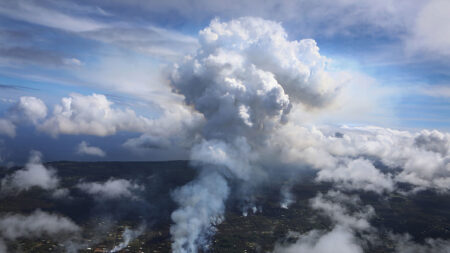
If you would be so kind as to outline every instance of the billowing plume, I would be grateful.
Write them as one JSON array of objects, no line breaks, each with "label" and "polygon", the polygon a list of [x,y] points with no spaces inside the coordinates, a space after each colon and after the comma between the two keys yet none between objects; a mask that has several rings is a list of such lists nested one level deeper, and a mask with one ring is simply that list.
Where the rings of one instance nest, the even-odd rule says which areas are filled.
[{"label": "billowing plume", "polygon": [[321,108],[331,104],[339,89],[340,84],[334,81],[326,71],[327,59],[319,54],[319,49],[314,40],[288,41],[286,33],[279,23],[248,17],[225,22],[213,20],[210,25],[199,33],[200,47],[195,55],[186,57],[184,62],[176,66],[171,74],[170,79],[175,92],[184,95],[186,104],[194,108],[203,115],[206,121],[200,133],[202,140],[193,146],[191,157],[202,170],[199,179],[183,187],[174,193],[174,198],[181,207],[172,214],[173,225],[171,229],[173,240],[172,248],[174,252],[196,252],[199,247],[207,247],[209,237],[214,230],[212,226],[220,222],[224,211],[224,204],[229,192],[227,179],[246,180],[265,173],[259,163],[259,148],[276,129],[286,122],[293,104],[300,104],[306,108]]},{"label": "billowing plume", "polygon": [[111,253],[118,252],[128,246],[130,242],[139,236],[144,232],[146,226],[142,225],[141,226],[136,229],[136,230],[129,229],[128,227],[126,228],[125,229],[122,235],[123,239],[123,242],[113,248],[110,252]]},{"label": "billowing plume", "polygon": [[329,104],[336,95],[339,85],[325,72],[327,59],[319,54],[319,49],[314,40],[289,41],[283,28],[277,23],[257,18],[242,18],[223,23],[218,20],[213,20],[209,26],[200,32],[201,47],[195,56],[186,57],[185,61],[175,68],[171,76],[172,84],[177,92],[184,95],[186,103],[194,106],[196,110],[202,113],[207,120],[203,133],[206,138],[216,138],[223,139],[229,137],[233,139],[237,136],[251,136],[254,132],[269,131],[279,123],[290,110],[293,102],[299,102],[310,107],[319,107]]},{"label": "billowing plume", "polygon": [[175,224],[171,227],[170,231],[174,240],[172,246],[173,252],[197,252],[199,248],[207,249],[208,245],[208,241],[215,231],[214,225],[222,223],[225,207],[224,202],[228,196],[229,192],[228,186],[226,180],[219,173],[213,172],[203,172],[208,174],[202,176],[195,181],[188,184],[174,192],[173,196],[175,201],[180,205],[180,208],[172,213],[171,218]]}]

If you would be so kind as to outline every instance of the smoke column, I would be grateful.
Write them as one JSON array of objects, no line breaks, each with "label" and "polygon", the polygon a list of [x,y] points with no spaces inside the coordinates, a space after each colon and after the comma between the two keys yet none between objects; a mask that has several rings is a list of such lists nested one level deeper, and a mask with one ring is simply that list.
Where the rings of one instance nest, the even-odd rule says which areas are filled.
[{"label": "smoke column", "polygon": [[138,237],[139,236],[144,232],[145,226],[140,226],[138,229],[134,230],[128,229],[130,228],[125,228],[125,229],[122,235],[123,239],[123,242],[113,248],[110,252],[111,253],[117,252],[127,247],[131,241]]},{"label": "smoke column", "polygon": [[319,54],[319,49],[314,40],[288,41],[286,33],[279,23],[269,21],[258,18],[242,18],[226,22],[214,21],[199,33],[200,47],[194,55],[185,57],[183,62],[175,66],[170,76],[170,82],[175,92],[184,95],[186,104],[203,115],[205,122],[198,134],[202,138],[191,148],[191,159],[200,171],[197,179],[175,191],[173,197],[179,207],[172,215],[173,225],[171,229],[173,252],[196,252],[200,249],[208,249],[209,241],[215,230],[214,226],[220,223],[223,219],[226,201],[230,191],[228,182],[232,180],[246,182],[264,174],[264,167],[259,163],[261,154],[258,149],[264,146],[273,132],[288,120],[287,116],[294,104],[301,104],[308,108],[318,108],[328,105],[336,95],[339,87],[325,70],[327,59]]}]

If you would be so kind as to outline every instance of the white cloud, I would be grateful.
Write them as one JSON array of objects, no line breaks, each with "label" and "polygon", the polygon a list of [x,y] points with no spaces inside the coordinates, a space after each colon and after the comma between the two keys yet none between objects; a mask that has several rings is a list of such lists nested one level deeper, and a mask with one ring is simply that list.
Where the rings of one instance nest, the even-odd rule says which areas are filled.
[{"label": "white cloud", "polygon": [[362,248],[358,243],[357,239],[351,230],[341,226],[336,226],[333,230],[326,232],[314,230],[304,235],[301,235],[295,244],[289,245],[283,245],[277,244],[274,249],[273,253],[333,253],[339,250],[339,252],[352,253],[362,253],[364,252]]},{"label": "white cloud", "polygon": [[33,187],[39,187],[48,190],[53,190],[57,188],[59,184],[59,179],[54,169],[45,167],[41,162],[41,158],[42,154],[36,151],[32,151],[28,162],[23,169],[18,170],[2,179],[1,184],[3,192],[17,192],[24,191],[28,190]]},{"label": "white cloud", "polygon": [[34,97],[27,96],[19,97],[19,101],[12,106],[9,111],[9,117],[14,121],[27,121],[36,124],[47,116],[47,108],[44,102],[38,98]]},{"label": "white cloud", "polygon": [[443,98],[450,98],[450,84],[448,85],[430,85],[419,88],[419,93],[434,97]]},{"label": "white cloud", "polygon": [[31,1],[18,0],[13,2],[3,2],[0,6],[0,13],[11,18],[54,28],[62,29],[73,32],[82,32],[101,28],[104,25],[89,18],[70,16],[55,9],[46,7],[43,5],[38,5]]},{"label": "white cloud", "polygon": [[136,112],[129,108],[121,109],[115,107],[112,101],[108,100],[106,96],[98,94],[87,95],[71,94],[70,97],[66,97],[61,100],[61,104],[56,105],[52,114],[41,123],[37,125],[38,129],[55,137],[61,134],[79,135],[83,134],[90,135],[105,136],[112,135],[120,131],[144,133],[148,135],[168,138],[173,135],[189,137],[183,133],[196,126],[201,118],[197,115],[191,113],[189,109],[174,106],[172,109],[168,108],[163,115],[155,119],[150,119],[136,114]]},{"label": "white cloud", "polygon": [[29,238],[36,238],[45,235],[53,237],[60,236],[67,234],[74,234],[80,232],[81,229],[74,223],[70,219],[38,210],[29,215],[13,214],[7,214],[0,217],[0,236],[9,240],[14,240],[20,237]]},{"label": "white cloud", "polygon": [[47,108],[43,101],[35,97],[23,96],[10,107],[6,115],[6,118],[0,118],[0,135],[6,135],[10,137],[16,137],[16,124],[23,122],[28,122],[36,124],[41,120],[46,117],[47,113]]},{"label": "white cloud", "polygon": [[42,131],[46,132],[54,136],[61,134],[86,134],[102,136],[110,135],[114,134],[118,131],[145,132],[150,124],[150,120],[144,117],[136,115],[134,111],[130,109],[121,110],[113,108],[112,103],[103,95],[96,94],[85,96],[77,94],[71,94],[71,96],[63,98],[60,105],[56,105],[52,115],[37,127]]},{"label": "white cloud", "polygon": [[139,27],[133,26],[117,25],[82,33],[82,36],[108,43],[114,44],[125,48],[134,50],[138,52],[153,56],[160,59],[167,60],[172,60],[177,59],[187,53],[193,52],[197,48],[198,44],[196,39],[178,32],[154,26]]},{"label": "white cloud", "polygon": [[136,192],[144,190],[144,187],[125,179],[114,179],[112,178],[102,183],[96,182],[85,182],[77,184],[77,188],[97,198],[102,199],[128,198],[136,198],[135,193]]},{"label": "white cloud", "polygon": [[385,191],[393,191],[394,187],[394,183],[391,174],[384,174],[377,169],[370,161],[360,158],[355,160],[351,160],[335,167],[330,167],[319,171],[316,180],[319,181],[324,181],[335,182],[337,186],[349,189],[359,189],[381,193]]},{"label": "white cloud", "polygon": [[[294,163],[307,165],[318,170],[318,180],[332,181],[343,187],[369,190],[377,192],[390,191],[395,190],[395,182],[403,182],[413,184],[417,189],[430,188],[446,191],[450,190],[449,155],[449,134],[436,131],[409,132],[377,127],[343,127],[339,128],[331,127],[319,129],[314,127],[293,126],[289,124],[279,130],[268,143],[267,152],[280,154],[281,160],[288,163]],[[383,172],[372,163],[372,159],[377,160],[387,166],[389,170]],[[335,132],[340,132],[344,136],[336,137]]]},{"label": "white cloud", "polygon": [[425,252],[440,253],[445,253],[450,252],[450,241],[447,240],[427,238],[423,244],[421,244],[414,242],[411,236],[407,234],[405,235],[400,235],[392,234],[391,239],[396,242],[395,248],[397,253],[421,253]]},{"label": "white cloud", "polygon": [[93,146],[89,146],[89,145],[86,141],[82,141],[78,146],[77,149],[77,153],[83,155],[89,155],[94,156],[105,157],[106,155],[106,154],[103,150],[98,147]]},{"label": "white cloud", "polygon": [[14,124],[9,120],[8,119],[4,119],[0,118],[0,135],[6,135],[10,137],[15,137],[16,135],[16,128]]},{"label": "white cloud", "polygon": [[68,65],[77,66],[81,66],[83,65],[83,61],[82,63],[79,59],[75,58],[66,58],[63,60],[64,64]]},{"label": "white cloud", "polygon": [[412,35],[406,42],[406,44],[410,50],[417,50],[439,55],[450,56],[450,29],[447,25],[450,21],[448,13],[450,12],[450,2],[445,0],[432,0],[430,1],[426,1],[426,5],[420,11],[414,24],[412,31],[411,30]]}]

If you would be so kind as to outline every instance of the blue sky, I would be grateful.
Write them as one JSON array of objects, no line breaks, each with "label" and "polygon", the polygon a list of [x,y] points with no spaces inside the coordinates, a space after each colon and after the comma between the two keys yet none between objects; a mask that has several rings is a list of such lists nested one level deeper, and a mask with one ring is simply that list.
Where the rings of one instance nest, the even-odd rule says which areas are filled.
[{"label": "blue sky", "polygon": [[[114,110],[122,111],[131,110],[139,117],[157,120],[182,102],[179,96],[171,94],[165,73],[177,62],[198,48],[197,34],[215,18],[225,21],[245,16],[252,16],[280,22],[286,31],[290,40],[314,39],[320,49],[320,53],[330,59],[330,70],[337,72],[346,72],[351,87],[359,87],[351,94],[364,100],[366,96],[374,101],[366,112],[347,110],[330,115],[322,114],[313,117],[319,124],[346,125],[371,125],[412,130],[425,128],[446,131],[450,129],[450,29],[450,4],[446,0],[414,1],[358,1],[354,0],[342,1],[323,0],[317,1],[212,1],[99,1],[7,1],[0,2],[0,115],[4,118],[11,117],[14,106],[22,96],[37,97],[48,107],[46,117],[51,117],[55,105],[61,104],[61,99],[75,93],[88,96],[94,93],[105,95]],[[145,150],[129,149],[124,143],[131,139],[148,134],[148,130],[133,127],[129,128],[118,125],[117,129],[108,133],[63,131],[57,134],[36,123],[15,119],[16,134],[1,134],[1,162],[24,161],[31,149],[40,149],[49,160],[73,159],[78,160],[158,160],[186,158],[186,153],[178,147],[151,147]],[[106,158],[77,154],[77,144],[84,140],[106,151]],[[358,108],[358,102],[348,101]]]}]

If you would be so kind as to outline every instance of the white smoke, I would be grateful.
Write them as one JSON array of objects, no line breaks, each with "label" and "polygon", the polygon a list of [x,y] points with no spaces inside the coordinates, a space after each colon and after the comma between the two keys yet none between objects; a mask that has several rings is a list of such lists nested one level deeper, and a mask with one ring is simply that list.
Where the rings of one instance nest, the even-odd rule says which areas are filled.
[{"label": "white smoke", "polygon": [[281,208],[288,209],[291,204],[295,202],[295,197],[291,192],[291,186],[289,185],[284,185],[281,189],[281,202],[280,204]]},{"label": "white smoke", "polygon": [[175,224],[170,228],[170,232],[173,238],[172,252],[197,252],[199,248],[207,248],[210,237],[214,234],[215,230],[214,225],[222,223],[223,218],[223,214],[225,210],[225,206],[224,202],[228,196],[229,190],[227,183],[223,176],[216,172],[208,172],[204,171],[202,175],[196,180],[176,190],[172,196],[180,208],[172,213],[171,218]]},{"label": "white smoke", "polygon": [[145,226],[144,225],[140,225],[136,230],[129,229],[128,227],[126,228],[125,229],[122,235],[123,239],[123,242],[113,248],[110,252],[111,253],[118,252],[123,249],[127,247],[131,241],[140,236],[145,230]]},{"label": "white smoke", "polygon": [[203,139],[192,147],[191,157],[203,171],[199,179],[176,191],[173,195],[180,208],[172,214],[173,225],[171,231],[173,241],[172,248],[174,252],[197,252],[198,247],[208,247],[208,238],[214,231],[213,225],[221,222],[224,210],[224,204],[229,192],[227,179],[247,181],[256,177],[263,177],[266,173],[260,164],[259,147],[267,141],[270,135],[286,121],[293,104],[300,104],[306,108],[320,108],[331,105],[338,92],[340,83],[334,81],[326,70],[327,59],[319,54],[319,49],[314,40],[289,41],[285,32],[279,23],[248,17],[224,22],[213,20],[210,25],[199,33],[200,48],[195,55],[186,57],[184,62],[175,66],[170,79],[175,92],[184,95],[186,104],[194,108],[203,115],[206,121],[200,133]]},{"label": "white smoke", "polygon": [[[325,194],[319,193],[316,197],[311,200],[311,207],[323,214],[331,220],[333,224],[331,231],[313,230],[305,234],[298,234],[291,234],[298,238],[294,244],[286,245],[278,244],[275,246],[274,253],[331,253],[336,251],[350,253],[363,253],[363,249],[361,240],[366,238],[359,239],[356,235],[355,232],[365,232],[374,230],[369,223],[369,219],[374,216],[373,208],[369,206],[360,207],[360,199],[356,196],[347,196],[340,192],[330,191]],[[359,210],[350,212],[347,206],[358,207]]]}]

